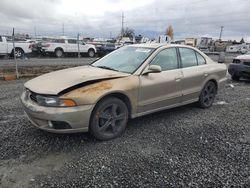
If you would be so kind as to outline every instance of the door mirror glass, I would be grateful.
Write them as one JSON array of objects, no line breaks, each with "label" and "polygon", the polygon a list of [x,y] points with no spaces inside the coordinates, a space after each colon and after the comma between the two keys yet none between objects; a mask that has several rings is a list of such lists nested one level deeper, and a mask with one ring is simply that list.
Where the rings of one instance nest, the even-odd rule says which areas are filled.
[{"label": "door mirror glass", "polygon": [[143,75],[151,73],[158,73],[162,71],[162,68],[158,65],[149,65],[148,68],[147,67],[143,73]]}]

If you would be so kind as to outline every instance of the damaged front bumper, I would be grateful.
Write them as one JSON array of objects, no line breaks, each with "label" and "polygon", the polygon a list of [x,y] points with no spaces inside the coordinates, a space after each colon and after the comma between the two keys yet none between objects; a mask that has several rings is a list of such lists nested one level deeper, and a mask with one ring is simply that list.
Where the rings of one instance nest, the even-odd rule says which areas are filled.
[{"label": "damaged front bumper", "polygon": [[89,128],[89,123],[91,115],[91,113],[94,107],[94,105],[84,105],[73,107],[49,107],[39,106],[38,104],[27,98],[26,97],[24,92],[21,97],[21,101],[23,105],[25,113],[30,121],[34,125],[40,129],[50,132],[59,133],[68,133],[83,132],[87,132]]}]

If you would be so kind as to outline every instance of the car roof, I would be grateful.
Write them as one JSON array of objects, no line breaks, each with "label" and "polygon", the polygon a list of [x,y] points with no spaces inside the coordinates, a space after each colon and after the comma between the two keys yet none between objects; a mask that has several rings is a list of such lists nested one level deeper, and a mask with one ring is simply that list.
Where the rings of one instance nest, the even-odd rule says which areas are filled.
[{"label": "car roof", "polygon": [[193,48],[193,47],[186,45],[175,44],[163,43],[142,43],[144,44],[140,44],[128,45],[131,46],[135,47],[148,48],[154,48],[154,49],[165,46],[166,47],[184,47]]}]

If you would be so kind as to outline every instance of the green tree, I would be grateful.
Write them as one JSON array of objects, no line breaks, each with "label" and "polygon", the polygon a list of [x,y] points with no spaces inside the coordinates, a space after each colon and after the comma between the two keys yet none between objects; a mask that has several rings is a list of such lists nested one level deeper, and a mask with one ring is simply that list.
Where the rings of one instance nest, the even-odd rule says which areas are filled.
[{"label": "green tree", "polygon": [[126,37],[133,38],[133,37],[135,33],[134,29],[133,29],[126,27],[128,28],[125,28],[123,33],[123,37]]},{"label": "green tree", "polygon": [[173,41],[174,35],[173,29],[171,25],[169,25],[166,30],[166,35],[168,35]]}]

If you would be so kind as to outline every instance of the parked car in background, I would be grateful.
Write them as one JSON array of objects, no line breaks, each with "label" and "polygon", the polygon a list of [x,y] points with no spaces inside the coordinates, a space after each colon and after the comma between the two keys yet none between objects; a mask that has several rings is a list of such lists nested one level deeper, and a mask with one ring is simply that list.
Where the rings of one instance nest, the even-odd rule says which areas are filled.
[{"label": "parked car in background", "polygon": [[[19,41],[15,42],[15,55],[18,59],[19,58],[23,57],[24,54],[28,54],[32,52],[32,43],[28,42],[24,42]],[[5,36],[0,36],[0,55],[9,55],[13,56],[14,51],[13,42],[8,40],[7,39]]]},{"label": "parked car in background", "polygon": [[236,57],[230,65],[229,63],[228,71],[232,78],[232,79],[237,81],[240,80],[241,77],[246,78],[250,78],[250,52],[249,50],[246,54],[242,55]]},{"label": "parked car in background", "polygon": [[104,56],[113,51],[117,49],[115,45],[116,44],[109,43],[105,43],[107,44],[96,45],[96,49],[99,56]]},{"label": "parked car in background", "polygon": [[195,38],[185,38],[185,45],[188,45],[194,47],[197,45],[197,39]]},{"label": "parked car in background", "polygon": [[79,42],[79,50],[82,55],[85,54],[86,54],[90,57],[94,57],[97,51],[96,50],[95,46],[91,44],[86,44],[86,43],[82,41],[77,41],[76,39],[62,38],[58,39],[52,39],[51,42],[46,42],[41,44],[42,48],[42,51],[45,53],[49,53],[53,54],[57,57],[63,57],[65,53],[66,54],[73,54],[73,53],[77,54],[78,52],[78,42]]},{"label": "parked car in background", "polygon": [[106,140],[117,137],[123,133],[126,127],[128,119],[141,116],[166,109],[197,102],[201,108],[211,108],[218,90],[223,87],[226,81],[226,74],[227,70],[226,65],[215,62],[203,53],[196,49],[191,47],[182,45],[160,44],[142,44],[140,45],[131,45],[120,48],[109,55],[98,60],[90,65],[62,70],[46,74],[26,82],[24,91],[21,97],[25,112],[32,123],[39,128],[46,131],[60,133],[83,132],[90,131],[97,139]]}]

